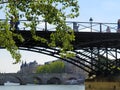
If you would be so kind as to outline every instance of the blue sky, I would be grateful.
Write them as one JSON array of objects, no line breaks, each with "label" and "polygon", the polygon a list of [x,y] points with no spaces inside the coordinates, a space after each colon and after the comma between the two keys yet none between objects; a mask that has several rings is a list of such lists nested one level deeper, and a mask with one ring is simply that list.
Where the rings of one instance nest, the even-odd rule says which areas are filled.
[{"label": "blue sky", "polygon": [[80,6],[80,14],[79,18],[80,16],[80,21],[86,21],[90,18],[88,17],[92,17],[94,21],[99,22],[117,22],[117,21],[120,17],[120,11],[119,13],[120,5],[119,6],[120,1],[118,0],[79,0]]},{"label": "blue sky", "polygon": [[[80,9],[80,13],[79,17],[71,20],[72,21],[86,22],[90,20],[89,19],[91,16],[93,19],[93,21],[98,22],[111,22],[116,23],[117,21],[120,17],[120,0],[79,0]],[[10,53],[5,50],[0,50],[0,72],[15,72],[20,69],[19,68],[21,63],[19,63],[15,65],[11,64],[15,61],[11,58]],[[36,61],[40,64],[41,62],[42,64],[46,61],[55,60],[55,58],[49,57],[45,55],[38,53],[34,53],[26,51],[20,51],[22,55],[22,60],[25,61],[29,62],[31,61],[38,60]],[[4,15],[3,11],[0,11],[0,19],[6,18],[4,16]]]},{"label": "blue sky", "polygon": [[120,17],[120,11],[119,13],[120,5],[119,6],[120,1],[118,0],[79,0],[80,10],[80,15],[78,19],[80,19],[77,21],[89,21],[89,18],[92,17],[94,21],[99,22],[117,22],[117,21]]}]

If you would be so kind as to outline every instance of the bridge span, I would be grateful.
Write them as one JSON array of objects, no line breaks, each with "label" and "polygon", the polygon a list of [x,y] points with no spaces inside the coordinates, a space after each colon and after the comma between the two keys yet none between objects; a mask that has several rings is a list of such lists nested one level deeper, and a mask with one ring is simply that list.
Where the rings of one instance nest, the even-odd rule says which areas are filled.
[{"label": "bridge span", "polygon": [[[119,63],[120,57],[120,33],[109,33],[91,32],[75,32],[75,41],[71,43],[73,43],[74,50],[72,51],[77,54],[76,55],[74,58],[61,58],[59,52],[60,52],[59,49],[48,47],[48,45],[44,44],[39,41],[37,41],[33,40],[32,36],[30,31],[21,31],[23,30],[15,32],[21,34],[25,40],[24,42],[19,42],[19,41],[15,39],[17,46],[22,50],[26,50],[41,53],[52,56],[58,58],[62,59],[63,60],[73,64],[84,70],[89,73],[93,75],[93,74],[98,75],[101,73],[107,75],[108,75],[112,72],[117,71],[111,67],[119,68],[120,66],[120,61]],[[51,31],[36,31],[36,33],[37,35],[47,39],[49,42],[50,38],[50,34],[55,32]],[[102,61],[101,59],[102,57]]]},{"label": "bridge span", "polygon": [[0,76],[0,85],[3,85],[8,81],[15,83],[19,83],[20,85],[33,84],[66,84],[67,81],[72,80],[82,80],[81,83],[85,82],[84,81],[84,78],[77,74],[73,74],[61,73],[63,74],[57,73],[51,74],[47,73],[41,74],[37,74],[33,73],[29,74],[15,73],[1,73]]}]

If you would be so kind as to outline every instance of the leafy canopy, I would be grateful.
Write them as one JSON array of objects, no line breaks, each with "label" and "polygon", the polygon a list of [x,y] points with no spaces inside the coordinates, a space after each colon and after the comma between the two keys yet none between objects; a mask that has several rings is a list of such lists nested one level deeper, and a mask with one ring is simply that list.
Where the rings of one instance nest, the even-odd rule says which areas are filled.
[{"label": "leafy canopy", "polygon": [[[69,27],[67,26],[65,22],[67,18],[74,18],[78,16],[79,15],[79,11],[78,0],[0,0],[0,9],[4,9],[4,10],[6,14],[6,20],[4,21],[1,20],[0,23],[0,36],[1,40],[0,41],[0,45],[1,47],[5,47],[11,54],[14,59],[16,59],[16,62],[19,62],[20,58],[21,57],[19,51],[18,53],[18,48],[15,44],[15,41],[12,39],[15,37],[19,39],[20,41],[24,41],[24,40],[21,35],[17,34],[18,33],[10,32],[16,29],[12,28],[11,31],[10,30],[9,31],[10,26],[8,22],[11,16],[16,17],[16,16],[20,18],[14,18],[14,21],[24,18],[31,22],[29,23],[24,23],[26,27],[29,27],[31,31],[33,38],[47,44],[52,47],[58,47],[61,49],[62,53],[66,53],[67,50],[72,50],[73,48],[72,44],[71,43],[75,38],[73,30]],[[35,27],[40,23],[37,21],[41,18],[48,23],[56,26],[56,32],[51,34],[50,41],[48,41],[45,39],[37,36],[35,32]]]},{"label": "leafy canopy", "polygon": [[60,61],[57,61],[53,62],[49,63],[51,64],[47,64],[42,66],[38,66],[36,70],[36,73],[64,73],[65,66],[64,62]]}]

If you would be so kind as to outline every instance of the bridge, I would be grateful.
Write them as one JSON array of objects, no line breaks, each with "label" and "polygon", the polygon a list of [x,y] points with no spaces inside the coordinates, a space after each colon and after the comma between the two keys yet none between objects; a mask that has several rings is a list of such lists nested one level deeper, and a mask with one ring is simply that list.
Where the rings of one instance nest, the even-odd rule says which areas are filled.
[{"label": "bridge", "polygon": [[[75,31],[75,41],[71,43],[73,43],[74,50],[71,52],[74,52],[76,56],[72,58],[64,58],[60,57],[59,50],[58,48],[47,47],[49,46],[38,41],[33,40],[32,36],[30,31],[22,25],[19,26],[22,26],[19,31],[15,31],[15,32],[20,34],[24,37],[25,41],[23,42],[22,43],[15,39],[17,46],[22,50],[26,50],[34,52],[42,53],[48,55],[58,58],[73,64],[84,70],[90,74],[88,75],[100,75],[100,74],[108,76],[107,75],[113,74],[118,71],[119,71],[120,65],[120,33],[117,32],[117,24],[115,23],[108,23],[90,22],[72,22],[70,21],[65,23],[69,26]],[[37,35],[47,39],[48,41],[50,38],[50,34],[55,32],[55,26],[51,25],[50,27],[47,22],[40,21],[43,22],[41,23],[43,28],[39,28],[39,24],[36,28],[36,33]],[[109,27],[109,31],[108,33],[107,27]],[[44,22],[45,23],[44,26],[43,25]],[[21,22],[22,24],[22,21]]]},{"label": "bridge", "polygon": [[[1,73],[0,76],[0,85],[4,85],[5,83],[9,81],[9,82],[18,83],[21,85],[32,84],[66,84],[67,81],[72,80],[80,80],[81,79],[80,75],[74,74],[75,75],[71,74],[64,73],[60,74],[59,73],[49,74],[48,73],[42,74],[38,74],[32,73],[28,75],[29,74],[15,73]],[[84,81],[80,82],[83,83],[83,82]]]},{"label": "bridge", "polygon": [[[119,62],[119,58],[120,50],[119,52],[120,40],[120,34],[118,33],[108,33],[88,32],[76,32],[75,34],[76,38],[74,43],[73,41],[74,51],[72,51],[76,53],[76,54],[75,58],[71,58],[65,59],[58,56],[59,54],[59,49],[51,48],[46,45],[39,42],[33,41],[32,37],[30,40],[30,31],[19,31],[20,34],[25,38],[25,42],[21,43],[19,42],[17,43],[18,47],[22,50],[26,50],[36,52],[45,54],[53,56],[61,59],[71,63],[81,68],[90,73],[92,69],[93,73],[96,74],[95,68],[96,69],[103,69],[100,67],[102,67],[106,68],[111,69],[111,67],[117,64],[117,66],[118,68],[120,64]],[[52,32],[36,31],[37,35],[43,37],[47,39],[49,39],[49,37]],[[100,62],[101,57],[102,58],[107,59],[105,60],[106,64],[104,62]],[[101,66],[97,66],[98,61]],[[103,70],[100,72],[104,72]],[[108,58],[111,57],[112,59]],[[112,66],[109,66],[110,65]]]}]

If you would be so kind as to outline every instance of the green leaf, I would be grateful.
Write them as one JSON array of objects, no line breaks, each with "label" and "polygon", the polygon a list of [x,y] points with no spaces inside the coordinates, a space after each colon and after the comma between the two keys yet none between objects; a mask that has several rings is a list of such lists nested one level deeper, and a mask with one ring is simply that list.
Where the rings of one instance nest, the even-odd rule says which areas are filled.
[{"label": "green leaf", "polygon": [[[30,28],[32,36],[36,41],[40,41],[40,43],[45,43],[52,47],[58,47],[62,49],[60,50],[65,52],[73,50],[73,47],[71,43],[74,41],[75,37],[73,32],[70,27],[67,26],[65,22],[66,19],[69,18],[73,18],[78,16],[79,15],[79,11],[78,0],[18,0],[16,1],[12,0],[8,0],[8,3],[3,3],[5,7],[6,8],[2,8],[2,4],[0,7],[0,9],[5,9],[4,10],[6,14],[6,20],[4,21],[0,21],[0,41],[0,45],[1,47],[5,47],[11,54],[14,59],[16,59],[16,63],[20,61],[20,58],[21,56],[16,45],[16,43],[13,38],[15,37],[16,38],[22,42],[24,41],[24,38],[20,35],[18,34],[9,30],[10,26],[8,22],[8,18],[9,20],[12,15],[14,18],[14,21],[17,21],[22,18],[26,18],[29,22],[30,23],[24,23],[25,26]],[[57,26],[56,27],[56,32],[51,34],[50,39],[51,40],[47,40],[44,38],[40,37],[36,35],[36,26],[40,23],[36,21],[38,21],[39,17],[43,17],[41,18],[50,24]],[[12,28],[12,31],[16,30],[13,28]],[[17,15],[17,18],[14,17],[16,17]]]}]

